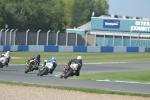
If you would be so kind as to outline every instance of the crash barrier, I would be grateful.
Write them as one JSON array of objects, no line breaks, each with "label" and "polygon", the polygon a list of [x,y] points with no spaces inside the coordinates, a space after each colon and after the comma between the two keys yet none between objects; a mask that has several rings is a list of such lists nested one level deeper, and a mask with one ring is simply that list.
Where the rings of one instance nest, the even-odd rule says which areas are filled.
[{"label": "crash barrier", "polygon": [[146,47],[116,47],[100,46],[53,46],[37,45],[17,45],[13,46],[0,46],[0,51],[22,51],[37,52],[150,52],[150,48]]}]

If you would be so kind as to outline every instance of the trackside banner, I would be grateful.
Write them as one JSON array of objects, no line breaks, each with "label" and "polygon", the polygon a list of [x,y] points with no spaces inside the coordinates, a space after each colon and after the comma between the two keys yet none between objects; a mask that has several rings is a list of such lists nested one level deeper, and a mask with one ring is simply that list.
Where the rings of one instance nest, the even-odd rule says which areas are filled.
[{"label": "trackside banner", "polygon": [[120,29],[120,20],[110,20],[106,19],[108,20],[104,19],[103,22],[103,28],[109,28]]}]

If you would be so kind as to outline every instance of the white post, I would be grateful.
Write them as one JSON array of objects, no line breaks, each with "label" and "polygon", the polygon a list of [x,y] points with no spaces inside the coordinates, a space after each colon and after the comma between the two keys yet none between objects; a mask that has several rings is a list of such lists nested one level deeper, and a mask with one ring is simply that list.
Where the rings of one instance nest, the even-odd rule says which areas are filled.
[{"label": "white post", "polygon": [[131,37],[132,33],[130,33],[130,48],[131,46]]},{"label": "white post", "polygon": [[5,29],[1,29],[0,32],[0,46],[1,44],[1,39],[2,41],[1,37],[2,31]]},{"label": "white post", "polygon": [[97,32],[96,32],[94,42],[96,47],[96,40]]},{"label": "white post", "polygon": [[10,32],[10,42],[9,40],[10,43],[9,44],[11,45],[11,34],[14,29],[13,28]]},{"label": "white post", "polygon": [[38,46],[39,36],[39,32],[41,31],[40,29],[37,33],[37,44]]},{"label": "white post", "polygon": [[27,46],[28,36],[29,28],[26,32],[26,44]]},{"label": "white post", "polygon": [[115,34],[114,32],[113,39],[113,45],[114,47],[115,38]]},{"label": "white post", "polygon": [[124,45],[123,38],[124,32],[122,35],[122,46],[124,46],[123,43]]},{"label": "white post", "polygon": [[87,32],[86,35],[86,39],[85,46],[88,46],[87,37],[87,36],[89,32]]},{"label": "white post", "polygon": [[16,33],[18,29],[17,28],[14,32],[14,44],[15,46],[15,41]]},{"label": "white post", "polygon": [[6,37],[7,35],[6,34],[9,29],[8,28],[5,32],[5,46],[6,44]]},{"label": "white post", "polygon": [[60,31],[61,30],[57,31],[56,36],[56,47],[58,44],[58,34]]},{"label": "white post", "polygon": [[104,45],[102,46],[106,46],[106,42],[105,44],[106,40],[105,41],[106,37],[106,32],[104,35]]},{"label": "white post", "polygon": [[76,34],[76,42],[75,46],[77,46],[77,37],[78,31]]},{"label": "white post", "polygon": [[47,33],[47,40],[46,44],[48,45],[49,34],[51,30],[50,29]]},{"label": "white post", "polygon": [[69,30],[66,34],[66,47],[68,43],[68,36]]},{"label": "white post", "polygon": [[140,46],[140,37],[141,33],[139,33],[138,40],[138,46]]}]

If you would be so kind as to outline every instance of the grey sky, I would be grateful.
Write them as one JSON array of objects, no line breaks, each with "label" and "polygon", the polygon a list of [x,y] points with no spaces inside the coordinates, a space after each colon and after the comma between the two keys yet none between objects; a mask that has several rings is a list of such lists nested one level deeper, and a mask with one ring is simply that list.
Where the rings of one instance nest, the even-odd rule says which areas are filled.
[{"label": "grey sky", "polygon": [[133,16],[138,17],[150,17],[150,0],[108,0],[109,8],[109,14],[122,15],[120,16],[127,15],[125,16],[130,16],[135,17]]}]

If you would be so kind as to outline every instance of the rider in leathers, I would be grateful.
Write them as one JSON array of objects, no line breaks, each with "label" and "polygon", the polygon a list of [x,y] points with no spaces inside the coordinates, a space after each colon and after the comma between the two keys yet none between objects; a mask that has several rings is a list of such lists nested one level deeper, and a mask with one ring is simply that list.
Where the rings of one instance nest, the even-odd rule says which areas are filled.
[{"label": "rider in leathers", "polygon": [[6,58],[6,62],[5,60],[4,65],[5,66],[7,67],[9,62],[10,62],[10,57],[11,59],[10,55],[10,51],[8,51],[5,53],[1,55]]},{"label": "rider in leathers", "polygon": [[46,64],[47,63],[51,63],[52,61],[53,64],[53,68],[51,72],[50,73],[51,75],[57,66],[56,58],[54,57],[50,58],[52,59],[46,60],[44,61],[43,66],[44,68]]},{"label": "rider in leathers", "polygon": [[30,60],[34,60],[38,63],[37,64],[34,69],[36,70],[40,69],[37,67],[39,66],[41,61],[40,58],[41,57],[40,54],[37,54],[37,56],[31,57],[27,62],[27,64]]},{"label": "rider in leathers", "polygon": [[82,58],[83,57],[79,56],[77,58],[69,60],[68,65],[67,73],[69,71],[71,63],[74,62],[79,65],[78,66],[76,73],[74,74],[77,76],[81,75],[80,74],[80,71],[82,67]]}]

